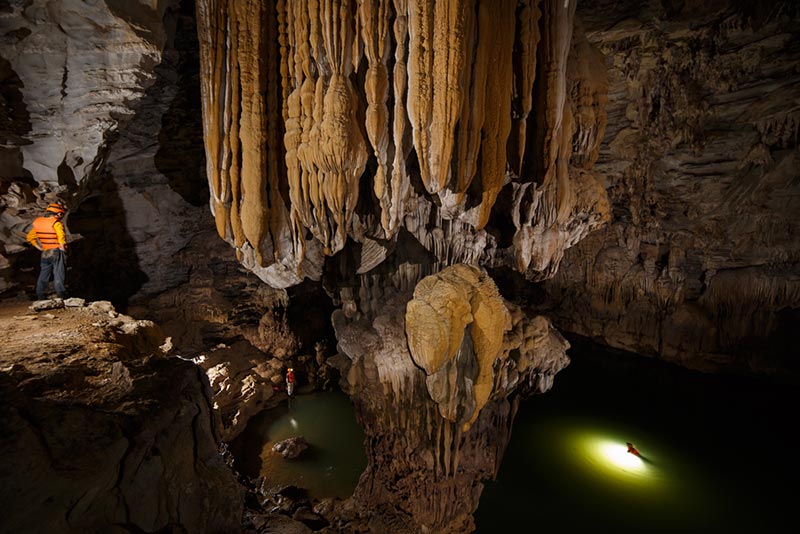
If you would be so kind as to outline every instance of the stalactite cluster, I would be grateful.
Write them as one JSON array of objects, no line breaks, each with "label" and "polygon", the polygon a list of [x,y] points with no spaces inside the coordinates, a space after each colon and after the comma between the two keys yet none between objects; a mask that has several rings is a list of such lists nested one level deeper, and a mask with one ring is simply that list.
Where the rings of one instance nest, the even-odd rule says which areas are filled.
[{"label": "stalactite cluster", "polygon": [[[557,250],[531,261],[534,249],[571,243],[576,219],[589,230],[603,223],[608,213],[577,214],[577,206],[604,208],[602,188],[576,187],[569,165],[572,159],[584,168],[583,181],[594,179],[590,172],[605,125],[602,57],[591,49],[575,22],[575,3],[552,0],[270,0],[199,0],[197,5],[201,54],[204,125],[212,208],[220,235],[235,246],[243,263],[270,284],[283,287],[297,283],[304,277],[318,278],[324,258],[348,249],[348,244],[388,249],[403,227],[418,236],[434,236],[422,245],[437,256],[453,240],[482,243],[484,230],[514,222],[517,234],[507,253],[476,251],[471,257],[489,263],[506,263],[535,278],[552,275],[561,256]],[[508,186],[516,205],[537,205],[529,217],[516,217],[507,202],[497,205],[498,194]],[[370,269],[385,259],[386,253],[373,254]],[[578,191],[595,198],[579,199]]]},{"label": "stalactite cluster", "polygon": [[350,391],[366,433],[369,464],[353,497],[361,516],[370,517],[373,506],[389,504],[416,529],[433,532],[469,532],[480,492],[480,481],[495,474],[508,439],[514,412],[508,398],[513,391],[544,392],[566,362],[565,343],[544,318],[534,318],[502,299],[483,266],[515,268],[531,280],[552,277],[566,250],[609,217],[606,194],[591,168],[605,127],[603,60],[582,37],[571,0],[198,0],[205,128],[212,202],[220,235],[238,248],[242,263],[273,287],[287,287],[305,278],[322,279],[338,310],[333,315],[343,386]]}]

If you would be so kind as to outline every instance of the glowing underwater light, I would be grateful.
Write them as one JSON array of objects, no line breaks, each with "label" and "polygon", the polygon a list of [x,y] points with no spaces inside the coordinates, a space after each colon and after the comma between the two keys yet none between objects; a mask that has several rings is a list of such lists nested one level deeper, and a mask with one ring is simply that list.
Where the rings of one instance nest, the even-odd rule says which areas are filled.
[{"label": "glowing underwater light", "polygon": [[627,471],[635,473],[643,473],[647,471],[647,465],[640,457],[629,452],[625,444],[608,441],[598,441],[596,444],[596,451],[607,461],[615,466]]}]

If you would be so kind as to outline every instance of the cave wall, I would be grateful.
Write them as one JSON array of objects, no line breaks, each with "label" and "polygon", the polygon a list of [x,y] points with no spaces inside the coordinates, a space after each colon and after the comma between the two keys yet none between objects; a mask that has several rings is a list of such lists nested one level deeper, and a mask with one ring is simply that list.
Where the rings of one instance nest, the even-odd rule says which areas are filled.
[{"label": "cave wall", "polygon": [[[45,1],[35,0],[24,2],[4,1],[0,6],[0,30],[3,60],[18,79],[23,97],[16,105],[20,113],[28,113],[29,128],[19,146],[2,148],[19,154],[21,167],[37,181],[59,186],[86,178],[101,154],[106,137],[121,120],[132,115],[131,103],[139,99],[154,76],[151,68],[160,62],[161,51],[167,38],[162,19],[170,0],[121,2],[85,2],[78,0]],[[19,169],[4,167],[0,172],[5,177],[15,178]]]},{"label": "cave wall", "polygon": [[798,374],[792,331],[798,323],[800,304],[800,151],[797,144],[800,125],[800,14],[795,3],[770,1],[754,5],[734,1],[688,2],[590,2],[577,7],[588,38],[605,56],[608,78],[608,121],[595,168],[604,177],[613,212],[612,222],[568,251],[556,277],[544,283],[546,309],[560,327],[608,345],[706,370],[748,371]]},{"label": "cave wall", "polygon": [[49,201],[61,200],[71,209],[64,222],[75,239],[70,245],[68,287],[73,294],[110,300],[124,308],[132,297],[146,298],[187,281],[188,270],[172,259],[200,229],[208,196],[200,116],[199,67],[194,6],[192,0],[168,0],[156,2],[13,2],[0,5],[1,47],[0,74],[3,78],[2,103],[7,112],[0,127],[4,142],[0,159],[0,231],[3,236],[0,267],[0,291],[26,289],[32,282],[25,271],[37,268],[37,255],[24,244],[24,234]]}]

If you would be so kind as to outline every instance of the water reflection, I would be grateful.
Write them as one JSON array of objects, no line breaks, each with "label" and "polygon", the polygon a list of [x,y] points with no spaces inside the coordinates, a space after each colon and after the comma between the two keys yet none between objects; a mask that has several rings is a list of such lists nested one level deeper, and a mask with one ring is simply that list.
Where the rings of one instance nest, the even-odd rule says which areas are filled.
[{"label": "water reflection", "polygon": [[[604,360],[573,355],[573,364],[558,377],[553,391],[522,404],[497,480],[486,484],[476,516],[478,534],[527,531],[533,526],[545,532],[604,532],[623,530],[630,532],[691,533],[783,532],[790,523],[799,464],[784,416],[787,407],[798,405],[798,390],[751,380],[709,376],[647,362]],[[628,452],[627,443],[635,444],[640,456]]]},{"label": "water reflection", "polygon": [[[264,476],[269,486],[276,487],[294,485],[308,489],[311,498],[338,497],[345,498],[351,495],[366,464],[366,459],[363,448],[363,432],[356,421],[353,408],[346,396],[338,392],[323,392],[307,395],[295,396],[286,404],[258,415],[251,420],[246,430],[232,445],[237,468],[248,477]],[[272,446],[279,441],[296,436],[303,436],[310,446],[297,460],[287,460],[272,451]]]}]

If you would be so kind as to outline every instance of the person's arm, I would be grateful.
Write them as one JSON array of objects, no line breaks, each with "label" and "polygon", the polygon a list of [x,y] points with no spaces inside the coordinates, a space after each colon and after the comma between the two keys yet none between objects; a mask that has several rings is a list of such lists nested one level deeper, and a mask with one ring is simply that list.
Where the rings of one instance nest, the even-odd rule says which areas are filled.
[{"label": "person's arm", "polygon": [[66,235],[62,221],[56,221],[53,226],[60,246],[59,248],[63,251],[65,251],[67,247]]},{"label": "person's arm", "polygon": [[38,235],[33,227],[26,235],[26,239],[32,246],[41,251],[43,249],[38,240]]}]

